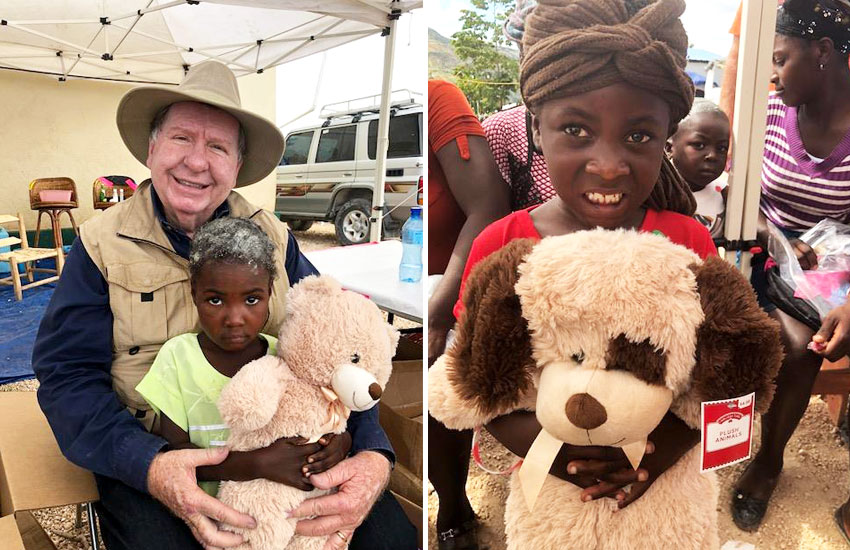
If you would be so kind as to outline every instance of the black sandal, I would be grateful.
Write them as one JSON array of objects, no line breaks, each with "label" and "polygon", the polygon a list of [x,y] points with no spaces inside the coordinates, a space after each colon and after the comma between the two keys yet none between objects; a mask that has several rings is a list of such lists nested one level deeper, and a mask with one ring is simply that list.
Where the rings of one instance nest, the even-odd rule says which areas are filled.
[{"label": "black sandal", "polygon": [[762,522],[767,510],[769,501],[754,498],[747,495],[740,491],[736,491],[733,495],[732,504],[731,508],[733,521],[738,528],[744,531],[751,532],[756,531]]},{"label": "black sandal", "polygon": [[475,517],[462,523],[460,527],[451,529],[438,533],[437,537],[439,550],[480,550],[477,538],[478,521]]}]

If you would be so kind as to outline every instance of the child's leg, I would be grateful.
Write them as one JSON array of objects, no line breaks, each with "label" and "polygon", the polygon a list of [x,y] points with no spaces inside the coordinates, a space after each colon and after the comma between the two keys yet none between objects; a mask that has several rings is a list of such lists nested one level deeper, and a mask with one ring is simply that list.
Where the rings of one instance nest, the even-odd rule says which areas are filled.
[{"label": "child's leg", "polygon": [[[761,448],[739,480],[733,499],[733,518],[738,526],[745,529],[755,529],[763,518],[764,508],[776,485],[783,466],[783,453],[787,443],[800,421],[808,405],[811,390],[823,359],[806,348],[814,333],[810,328],[777,309],[769,314],[780,322],[782,341],[786,354],[776,381],[776,391],[770,409],[762,417]],[[737,498],[740,493],[744,498]]]},{"label": "child's leg", "polygon": [[474,513],[468,500],[465,489],[469,466],[469,460],[472,438],[472,432],[468,430],[460,431],[448,429],[429,415],[428,419],[429,441],[428,447],[429,459],[429,469],[428,476],[439,497],[439,505],[436,528],[438,532],[460,527],[465,522],[473,518]]}]

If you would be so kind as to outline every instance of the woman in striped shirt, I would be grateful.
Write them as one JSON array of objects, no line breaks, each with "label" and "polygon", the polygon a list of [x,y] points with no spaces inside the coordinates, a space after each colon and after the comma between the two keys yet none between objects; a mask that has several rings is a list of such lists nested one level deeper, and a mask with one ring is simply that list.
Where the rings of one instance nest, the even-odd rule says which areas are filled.
[{"label": "woman in striped shirt", "polygon": [[[766,220],[770,220],[791,238],[801,266],[807,270],[817,265],[816,254],[797,236],[826,217],[847,223],[850,219],[850,69],[847,64],[850,47],[850,3],[846,0],[788,0],[778,9],[771,81],[777,90],[770,95],[761,186],[759,241],[766,244]],[[806,409],[811,389],[823,359],[838,360],[850,351],[850,306],[840,306],[825,316],[817,333],[778,309],[763,296],[766,286],[763,265],[753,265],[753,280],[760,302],[781,325],[786,356],[777,381],[777,390],[770,409],[762,419],[762,446],[739,480],[732,499],[733,520],[743,530],[754,530],[759,526],[782,469],[784,448]],[[835,513],[839,528],[846,534],[850,519],[844,512],[849,506],[843,506]]]}]

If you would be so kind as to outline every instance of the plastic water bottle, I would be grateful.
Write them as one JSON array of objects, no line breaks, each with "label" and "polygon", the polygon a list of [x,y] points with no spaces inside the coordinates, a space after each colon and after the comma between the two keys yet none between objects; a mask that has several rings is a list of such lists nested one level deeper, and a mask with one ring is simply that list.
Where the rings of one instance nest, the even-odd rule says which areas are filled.
[{"label": "plastic water bottle", "polygon": [[402,231],[402,238],[403,250],[401,262],[399,270],[399,279],[403,282],[416,282],[420,281],[422,274],[423,222],[421,206],[415,206],[411,208],[410,216],[403,226]]}]

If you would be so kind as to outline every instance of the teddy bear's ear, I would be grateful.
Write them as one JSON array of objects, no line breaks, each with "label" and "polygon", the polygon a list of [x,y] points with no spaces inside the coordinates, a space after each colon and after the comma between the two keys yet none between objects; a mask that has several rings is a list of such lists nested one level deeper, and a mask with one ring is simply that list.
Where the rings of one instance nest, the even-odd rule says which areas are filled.
[{"label": "teddy bear's ear", "polygon": [[460,397],[475,403],[481,414],[507,410],[514,406],[533,385],[532,372],[534,364],[531,353],[531,343],[526,321],[522,316],[520,302],[514,288],[519,276],[517,268],[536,243],[531,239],[522,239],[513,241],[477,264],[467,279],[463,301],[465,308],[458,321],[456,338],[447,352],[453,368],[449,375],[450,382]]},{"label": "teddy bear's ear", "polygon": [[783,354],[778,323],[771,319],[759,306],[752,288],[744,276],[730,264],[717,257],[709,257],[699,266],[691,266],[695,273],[701,305],[706,319],[698,329],[696,363],[692,378],[692,396],[702,401],[730,399],[754,392],[757,412],[765,412],[768,408],[775,389],[774,381],[782,360]]}]

